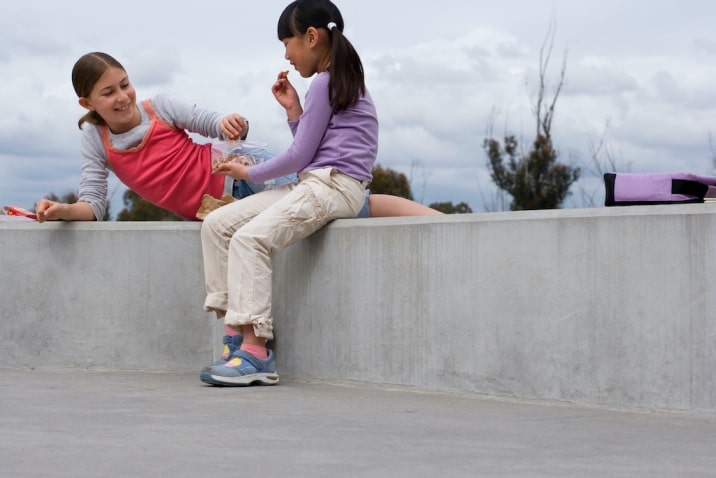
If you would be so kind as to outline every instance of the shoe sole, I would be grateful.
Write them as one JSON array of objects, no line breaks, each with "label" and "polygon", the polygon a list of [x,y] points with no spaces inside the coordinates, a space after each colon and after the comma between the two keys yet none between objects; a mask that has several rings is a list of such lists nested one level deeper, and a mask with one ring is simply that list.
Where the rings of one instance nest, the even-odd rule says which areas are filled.
[{"label": "shoe sole", "polygon": [[236,377],[225,377],[211,374],[210,371],[202,371],[200,378],[202,382],[213,385],[220,386],[238,386],[265,385],[267,386],[279,384],[279,378],[278,374],[262,373]]}]

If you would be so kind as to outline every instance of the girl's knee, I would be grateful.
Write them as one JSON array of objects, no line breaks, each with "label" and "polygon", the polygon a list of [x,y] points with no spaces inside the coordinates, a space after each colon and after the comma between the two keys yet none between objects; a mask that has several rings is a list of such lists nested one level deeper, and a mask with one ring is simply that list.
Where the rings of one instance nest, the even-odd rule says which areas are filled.
[{"label": "girl's knee", "polygon": [[216,228],[216,224],[215,215],[209,213],[204,219],[201,224],[201,236],[204,237],[213,234]]},{"label": "girl's knee", "polygon": [[231,247],[235,248],[244,249],[257,249],[260,242],[255,235],[239,229],[232,236],[230,240],[231,244]]}]

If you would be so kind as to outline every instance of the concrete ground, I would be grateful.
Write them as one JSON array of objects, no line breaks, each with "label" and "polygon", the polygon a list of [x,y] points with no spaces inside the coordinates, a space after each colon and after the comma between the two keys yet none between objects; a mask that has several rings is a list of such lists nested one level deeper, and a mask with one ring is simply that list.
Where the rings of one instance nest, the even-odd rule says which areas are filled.
[{"label": "concrete ground", "polygon": [[54,370],[0,369],[0,477],[57,477],[117,477],[461,477],[484,476],[515,477],[699,477],[716,476],[716,416],[615,410],[562,404],[496,399],[478,396],[418,392],[406,389],[362,384],[294,381],[282,377],[283,383],[274,387],[221,388],[202,385],[197,374],[175,373],[105,372],[70,369]]}]

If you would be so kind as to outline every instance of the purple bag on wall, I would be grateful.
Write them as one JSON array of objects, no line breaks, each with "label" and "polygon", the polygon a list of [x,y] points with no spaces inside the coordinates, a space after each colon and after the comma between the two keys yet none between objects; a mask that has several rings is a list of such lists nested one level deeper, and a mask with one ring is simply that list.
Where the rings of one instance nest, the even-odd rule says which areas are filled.
[{"label": "purple bag on wall", "polygon": [[702,203],[708,198],[716,198],[716,177],[680,172],[673,173],[605,173],[604,178],[606,191],[605,206],[649,205],[660,204]]}]

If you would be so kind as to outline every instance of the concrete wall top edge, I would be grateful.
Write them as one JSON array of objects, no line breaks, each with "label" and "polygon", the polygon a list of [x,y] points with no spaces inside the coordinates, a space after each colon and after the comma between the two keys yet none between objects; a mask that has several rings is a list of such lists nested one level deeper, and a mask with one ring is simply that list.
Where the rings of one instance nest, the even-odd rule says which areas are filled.
[{"label": "concrete wall top edge", "polygon": [[[461,223],[482,221],[543,220],[548,219],[585,218],[672,215],[709,215],[716,214],[716,203],[705,203],[701,204],[684,204],[566,209],[527,211],[488,212],[434,216],[393,217],[337,220],[330,224],[329,228],[348,228],[353,227],[428,224]],[[153,230],[200,230],[200,223],[188,221],[152,221],[52,222],[43,223],[19,221],[0,221],[0,230],[33,230],[41,228],[48,230],[70,229],[75,230]]]},{"label": "concrete wall top edge", "polygon": [[705,203],[701,204],[682,204],[613,207],[524,211],[484,212],[478,213],[435,216],[372,218],[355,220],[349,219],[335,221],[329,227],[372,226],[459,223],[486,221],[513,221],[578,218],[622,217],[635,216],[711,215],[716,213],[716,203]]},{"label": "concrete wall top edge", "polygon": [[199,230],[201,222],[179,221],[102,221],[98,222],[92,221],[60,222],[46,222],[41,224],[33,221],[4,222],[0,220],[0,230],[45,230],[49,231],[68,230],[90,230],[94,231],[107,230],[120,230],[124,231],[143,230],[158,231],[156,230],[184,231]]}]

